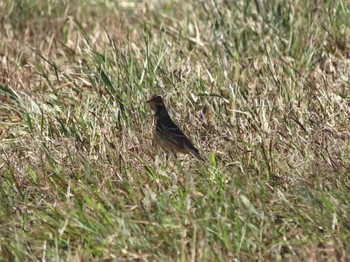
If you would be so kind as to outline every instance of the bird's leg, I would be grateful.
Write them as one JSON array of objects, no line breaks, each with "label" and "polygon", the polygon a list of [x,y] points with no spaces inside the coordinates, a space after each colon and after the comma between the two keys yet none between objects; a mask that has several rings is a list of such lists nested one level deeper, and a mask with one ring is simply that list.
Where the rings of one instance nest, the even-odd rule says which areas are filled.
[{"label": "bird's leg", "polygon": [[[177,162],[178,160],[177,161],[177,156],[175,152],[171,150],[168,155],[169,156],[168,163],[171,163],[172,167],[171,169],[171,173],[174,173],[175,175],[175,166]],[[176,161],[171,161],[174,160]],[[174,164],[175,162],[175,165]]]}]

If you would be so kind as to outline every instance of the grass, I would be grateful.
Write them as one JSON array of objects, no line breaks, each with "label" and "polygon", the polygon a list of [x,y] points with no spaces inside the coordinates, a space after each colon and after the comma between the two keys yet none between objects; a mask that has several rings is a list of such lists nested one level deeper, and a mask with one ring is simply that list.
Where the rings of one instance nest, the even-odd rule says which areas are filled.
[{"label": "grass", "polygon": [[[349,190],[350,186],[350,100],[349,77],[350,5],[345,1],[174,1],[78,1],[21,1],[1,3],[0,82],[0,236],[1,256],[4,261],[53,260],[231,261],[280,260],[300,261],[345,260],[350,252]],[[187,156],[181,156],[179,162],[168,161],[164,153],[151,145],[151,112],[143,102],[153,93],[163,94],[172,116],[181,126],[209,161],[204,165]]]}]

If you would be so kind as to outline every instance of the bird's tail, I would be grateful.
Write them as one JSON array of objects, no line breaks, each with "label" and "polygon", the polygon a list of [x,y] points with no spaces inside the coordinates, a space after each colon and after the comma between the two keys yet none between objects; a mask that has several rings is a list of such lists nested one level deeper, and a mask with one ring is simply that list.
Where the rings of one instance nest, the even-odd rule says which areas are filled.
[{"label": "bird's tail", "polygon": [[192,156],[195,157],[205,163],[207,163],[207,160],[202,157],[198,151],[199,150],[191,150],[189,151]]}]

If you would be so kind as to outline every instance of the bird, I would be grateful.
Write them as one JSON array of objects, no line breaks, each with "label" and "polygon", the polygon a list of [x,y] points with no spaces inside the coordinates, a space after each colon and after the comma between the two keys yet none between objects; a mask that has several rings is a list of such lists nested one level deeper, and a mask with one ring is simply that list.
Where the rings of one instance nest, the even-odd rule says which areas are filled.
[{"label": "bird", "polygon": [[204,162],[207,162],[200,154],[198,150],[181,130],[172,120],[168,113],[162,97],[156,94],[149,97],[146,102],[151,108],[154,113],[153,116],[152,129],[153,139],[164,151],[173,153],[178,152],[185,154],[189,154],[198,159]]}]

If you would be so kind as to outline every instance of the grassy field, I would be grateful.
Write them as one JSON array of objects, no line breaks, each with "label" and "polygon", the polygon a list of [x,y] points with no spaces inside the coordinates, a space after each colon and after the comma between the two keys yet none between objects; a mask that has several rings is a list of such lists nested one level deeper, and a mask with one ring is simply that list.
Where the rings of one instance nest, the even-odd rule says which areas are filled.
[{"label": "grassy field", "polygon": [[[350,255],[350,4],[346,0],[303,1],[229,1],[223,0],[189,1],[68,1],[19,0],[0,2],[0,176],[0,256],[2,261],[131,261],[329,261],[345,261]],[[179,155],[178,160],[169,158],[153,144],[150,129],[152,112],[144,102],[148,96],[157,93],[163,95],[171,116],[191,138],[209,163],[203,164],[186,155]]]}]

